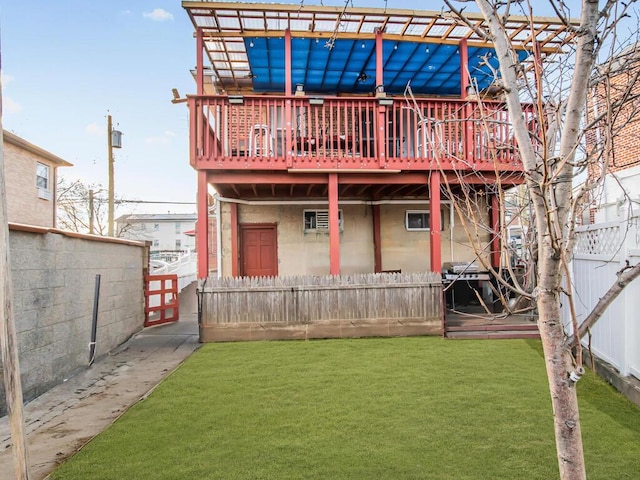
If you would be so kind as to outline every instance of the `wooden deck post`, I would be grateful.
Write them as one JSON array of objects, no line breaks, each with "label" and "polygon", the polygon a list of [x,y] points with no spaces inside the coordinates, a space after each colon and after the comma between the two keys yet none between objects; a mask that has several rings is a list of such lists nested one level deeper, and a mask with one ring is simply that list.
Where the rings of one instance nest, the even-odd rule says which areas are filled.
[{"label": "wooden deck post", "polygon": [[204,46],[203,31],[200,27],[196,31],[196,73],[197,95],[203,95],[204,91],[204,73],[203,62]]},{"label": "wooden deck post", "polygon": [[292,141],[293,129],[292,120],[293,116],[291,96],[293,87],[292,84],[292,62],[291,33],[289,29],[285,29],[285,95],[288,97],[285,102],[285,121],[284,144],[286,163],[287,168],[293,167],[292,148]]},{"label": "wooden deck post", "polygon": [[433,272],[442,273],[441,237],[441,219],[440,176],[440,171],[431,171],[429,183],[430,205],[430,267]]},{"label": "wooden deck post", "polygon": [[197,192],[197,213],[196,244],[198,272],[198,278],[203,279],[208,277],[209,270],[208,259],[209,261],[208,222],[208,191],[207,170],[199,170],[197,173],[198,177]]},{"label": "wooden deck post", "polygon": [[[467,159],[471,159],[474,155],[473,122],[471,118],[471,107],[467,102],[464,106],[463,139],[463,147],[464,157]],[[466,99],[468,96],[468,87],[470,86],[468,64],[468,47],[466,39],[462,39],[459,46],[460,56],[460,77],[461,90],[460,94],[462,99]]]},{"label": "wooden deck post", "polygon": [[330,275],[340,275],[340,241],[339,218],[338,195],[338,177],[337,173],[330,173],[328,180],[329,212],[329,230],[330,250],[329,254],[330,258]]}]

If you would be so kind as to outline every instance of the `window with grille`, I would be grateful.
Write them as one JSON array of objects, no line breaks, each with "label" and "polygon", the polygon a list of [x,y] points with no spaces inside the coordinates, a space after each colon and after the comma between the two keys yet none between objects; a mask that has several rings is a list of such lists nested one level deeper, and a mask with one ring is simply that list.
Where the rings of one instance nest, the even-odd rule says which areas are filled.
[{"label": "window with grille", "polygon": [[[304,231],[307,232],[321,232],[319,231],[328,232],[329,230],[329,210],[304,210]],[[342,210],[338,210],[338,218],[339,230],[343,232]]]}]

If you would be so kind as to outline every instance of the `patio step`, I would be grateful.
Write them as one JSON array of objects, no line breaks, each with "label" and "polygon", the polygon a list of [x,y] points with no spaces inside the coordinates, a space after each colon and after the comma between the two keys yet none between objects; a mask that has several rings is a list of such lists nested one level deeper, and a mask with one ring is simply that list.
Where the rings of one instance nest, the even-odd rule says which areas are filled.
[{"label": "patio step", "polygon": [[446,338],[468,339],[539,339],[540,337],[536,323],[531,324],[517,324],[511,325],[507,324],[497,325],[476,325],[448,326],[446,329]]}]

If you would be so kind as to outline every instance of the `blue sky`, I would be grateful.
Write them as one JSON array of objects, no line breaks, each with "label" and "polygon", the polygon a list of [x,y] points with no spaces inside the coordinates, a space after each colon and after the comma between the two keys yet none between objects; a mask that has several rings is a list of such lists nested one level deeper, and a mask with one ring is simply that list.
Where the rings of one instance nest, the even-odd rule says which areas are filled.
[{"label": "blue sky", "polygon": [[[171,88],[177,88],[181,94],[194,93],[195,84],[189,72],[195,65],[195,42],[191,23],[179,0],[0,0],[3,106],[2,127],[73,163],[75,167],[60,169],[64,177],[107,185],[106,115],[110,113],[117,128],[123,132],[123,148],[115,151],[115,195],[129,199],[195,202],[196,176],[188,162],[188,116],[185,104],[171,104]],[[417,8],[440,9],[444,3],[412,0],[388,0],[388,8]],[[135,212],[195,211],[195,206],[163,205],[138,205]],[[353,1],[355,7],[385,7],[384,0]],[[325,1],[324,5],[344,5],[343,0]],[[124,213],[132,207],[123,207],[116,214]]]}]

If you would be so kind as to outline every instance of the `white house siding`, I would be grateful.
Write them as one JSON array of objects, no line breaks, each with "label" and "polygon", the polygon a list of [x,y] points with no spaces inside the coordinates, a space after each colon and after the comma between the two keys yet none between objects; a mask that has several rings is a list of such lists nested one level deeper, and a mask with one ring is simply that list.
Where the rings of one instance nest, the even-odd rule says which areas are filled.
[{"label": "white house siding", "polygon": [[[164,215],[140,215],[124,216],[117,219],[120,229],[125,228],[121,237],[139,241],[147,241],[152,242],[151,251],[164,250],[191,250],[195,249],[195,236],[191,235],[185,235],[184,232],[195,231],[195,221],[196,215],[186,216],[182,214],[177,214],[173,217],[170,213]],[[180,247],[176,248],[176,240],[180,240]],[[175,224],[179,224],[178,229]]]}]

